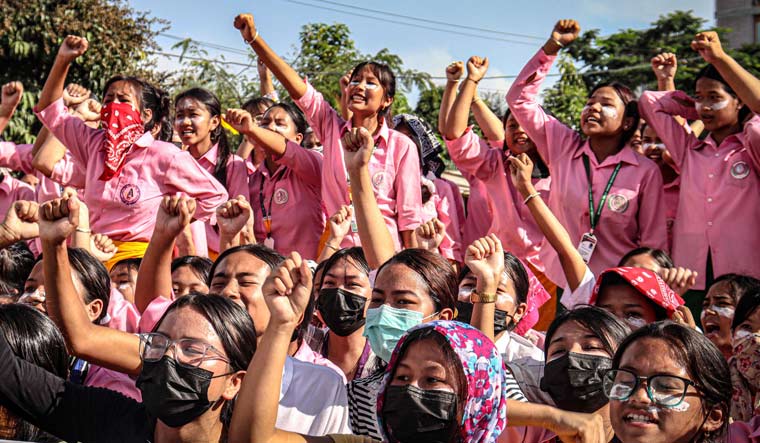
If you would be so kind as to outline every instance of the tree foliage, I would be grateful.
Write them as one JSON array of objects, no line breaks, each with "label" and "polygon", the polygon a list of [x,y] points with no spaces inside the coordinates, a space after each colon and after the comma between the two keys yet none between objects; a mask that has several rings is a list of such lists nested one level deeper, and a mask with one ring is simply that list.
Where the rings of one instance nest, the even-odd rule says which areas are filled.
[{"label": "tree foliage", "polygon": [[575,66],[569,56],[562,54],[558,59],[557,63],[561,76],[559,80],[550,88],[543,92],[544,107],[549,110],[557,119],[572,128],[578,129],[579,117],[586,101],[587,89]]},{"label": "tree foliage", "polygon": [[4,0],[0,4],[0,65],[4,67],[0,74],[0,83],[19,79],[25,86],[25,96],[12,122],[4,135],[8,138],[20,142],[31,142],[38,126],[31,110],[64,37],[69,34],[85,36],[89,41],[90,47],[86,55],[77,60],[69,72],[68,80],[79,83],[95,91],[99,91],[110,76],[116,73],[140,73],[140,62],[147,58],[147,51],[158,49],[154,38],[165,26],[166,22],[130,8],[125,2],[117,0]]},{"label": "tree foliage", "polygon": [[409,112],[410,109],[405,95],[415,86],[421,90],[428,90],[432,85],[429,74],[403,68],[402,58],[385,48],[374,54],[364,54],[356,48],[355,42],[351,39],[349,27],[344,24],[311,23],[304,25],[299,35],[300,46],[292,63],[295,70],[308,78],[311,84],[335,107],[338,103],[340,95],[339,78],[360,62],[370,60],[385,63],[392,69],[396,77],[397,85],[396,95],[392,109],[393,113]]}]

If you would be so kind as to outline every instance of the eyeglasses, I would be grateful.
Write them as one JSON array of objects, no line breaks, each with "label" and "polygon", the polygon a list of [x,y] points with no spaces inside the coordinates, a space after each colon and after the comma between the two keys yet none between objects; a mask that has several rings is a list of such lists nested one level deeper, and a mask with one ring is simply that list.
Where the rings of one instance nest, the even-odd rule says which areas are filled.
[{"label": "eyeglasses", "polygon": [[647,377],[640,376],[628,370],[621,369],[607,371],[603,380],[603,388],[606,396],[611,400],[626,401],[637,391],[642,381],[646,383],[646,393],[650,400],[657,405],[671,408],[676,407],[682,403],[686,394],[689,385],[699,388],[695,383],[687,379],[670,375],[655,375]]},{"label": "eyeglasses", "polygon": [[187,338],[178,340],[173,340],[160,333],[149,333],[140,335],[141,347],[140,351],[142,360],[148,362],[155,362],[160,360],[166,353],[169,348],[173,348],[174,356],[175,360],[182,365],[190,367],[199,367],[202,362],[209,360],[220,360],[229,364],[230,360],[225,357],[222,353],[211,345],[200,340]]}]

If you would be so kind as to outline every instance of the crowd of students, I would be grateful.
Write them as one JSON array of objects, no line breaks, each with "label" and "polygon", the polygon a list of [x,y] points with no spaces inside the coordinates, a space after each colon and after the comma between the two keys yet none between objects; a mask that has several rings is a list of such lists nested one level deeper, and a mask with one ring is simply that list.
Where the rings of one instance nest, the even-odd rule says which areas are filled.
[{"label": "crowd of students", "polygon": [[[342,78],[339,110],[271,49],[249,13],[235,17],[234,26],[258,57],[262,94],[226,111],[211,91],[195,87],[171,97],[157,85],[118,73],[106,81],[101,96],[65,80],[72,62],[87,55],[88,40],[73,35],[64,38],[34,110],[43,126],[33,146],[0,141],[0,213],[0,438],[25,441],[284,442],[346,443],[371,442],[760,442],[760,231],[752,228],[760,210],[760,82],[723,51],[716,32],[697,33],[691,46],[707,63],[687,93],[676,89],[677,57],[671,53],[651,54],[659,90],[636,94],[617,81],[593,88],[574,131],[538,104],[539,89],[558,53],[577,38],[581,29],[575,20],[559,20],[545,43],[527,63],[505,97],[509,110],[500,119],[476,94],[490,62],[480,55],[448,66],[438,123],[391,112],[396,88],[394,72],[381,62],[361,62]],[[0,134],[14,113],[24,88],[21,80],[3,85],[0,106]],[[466,204],[457,185],[442,177],[444,148],[470,187]],[[290,98],[279,101],[271,77],[282,84]],[[237,149],[226,136],[230,128],[244,136]],[[467,124],[471,111],[480,131]]]}]

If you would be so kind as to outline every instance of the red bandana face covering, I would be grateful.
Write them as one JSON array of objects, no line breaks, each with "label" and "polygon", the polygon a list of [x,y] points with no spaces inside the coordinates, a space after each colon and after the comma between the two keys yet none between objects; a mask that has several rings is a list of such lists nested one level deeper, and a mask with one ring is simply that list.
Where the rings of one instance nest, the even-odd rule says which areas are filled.
[{"label": "red bandana face covering", "polygon": [[103,148],[106,152],[105,167],[100,179],[106,181],[119,174],[126,156],[134,144],[143,134],[144,130],[139,111],[131,103],[122,103],[110,102],[101,109],[101,124],[105,132],[105,137]]}]

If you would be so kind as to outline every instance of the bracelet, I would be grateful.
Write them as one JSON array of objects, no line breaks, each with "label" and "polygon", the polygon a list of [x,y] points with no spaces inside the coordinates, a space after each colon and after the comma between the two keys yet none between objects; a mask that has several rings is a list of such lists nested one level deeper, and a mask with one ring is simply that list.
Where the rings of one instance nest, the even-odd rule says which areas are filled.
[{"label": "bracelet", "polygon": [[258,38],[259,34],[258,30],[256,30],[255,34],[251,40],[249,41],[246,40],[246,42],[248,45],[252,45],[256,40]]},{"label": "bracelet", "polygon": [[495,303],[497,299],[496,293],[481,293],[475,290],[471,294],[470,299],[471,303]]},{"label": "bracelet", "polygon": [[337,248],[327,243],[325,245],[326,247],[331,249],[337,252],[339,251],[339,248]]},{"label": "bracelet", "polygon": [[92,231],[90,229],[80,228],[82,227],[77,227],[76,230],[76,232],[84,233],[86,234],[90,234]]},{"label": "bracelet", "polygon": [[526,204],[532,199],[536,197],[540,197],[540,193],[536,192],[536,193],[531,194],[525,198],[524,203],[525,204]]},{"label": "bracelet", "polygon": [[475,84],[477,85],[480,82],[475,80],[474,80],[468,77],[467,77],[465,81],[471,81]]},{"label": "bracelet", "polygon": [[558,46],[562,49],[566,47],[559,41],[557,39],[551,38],[552,41]]}]

